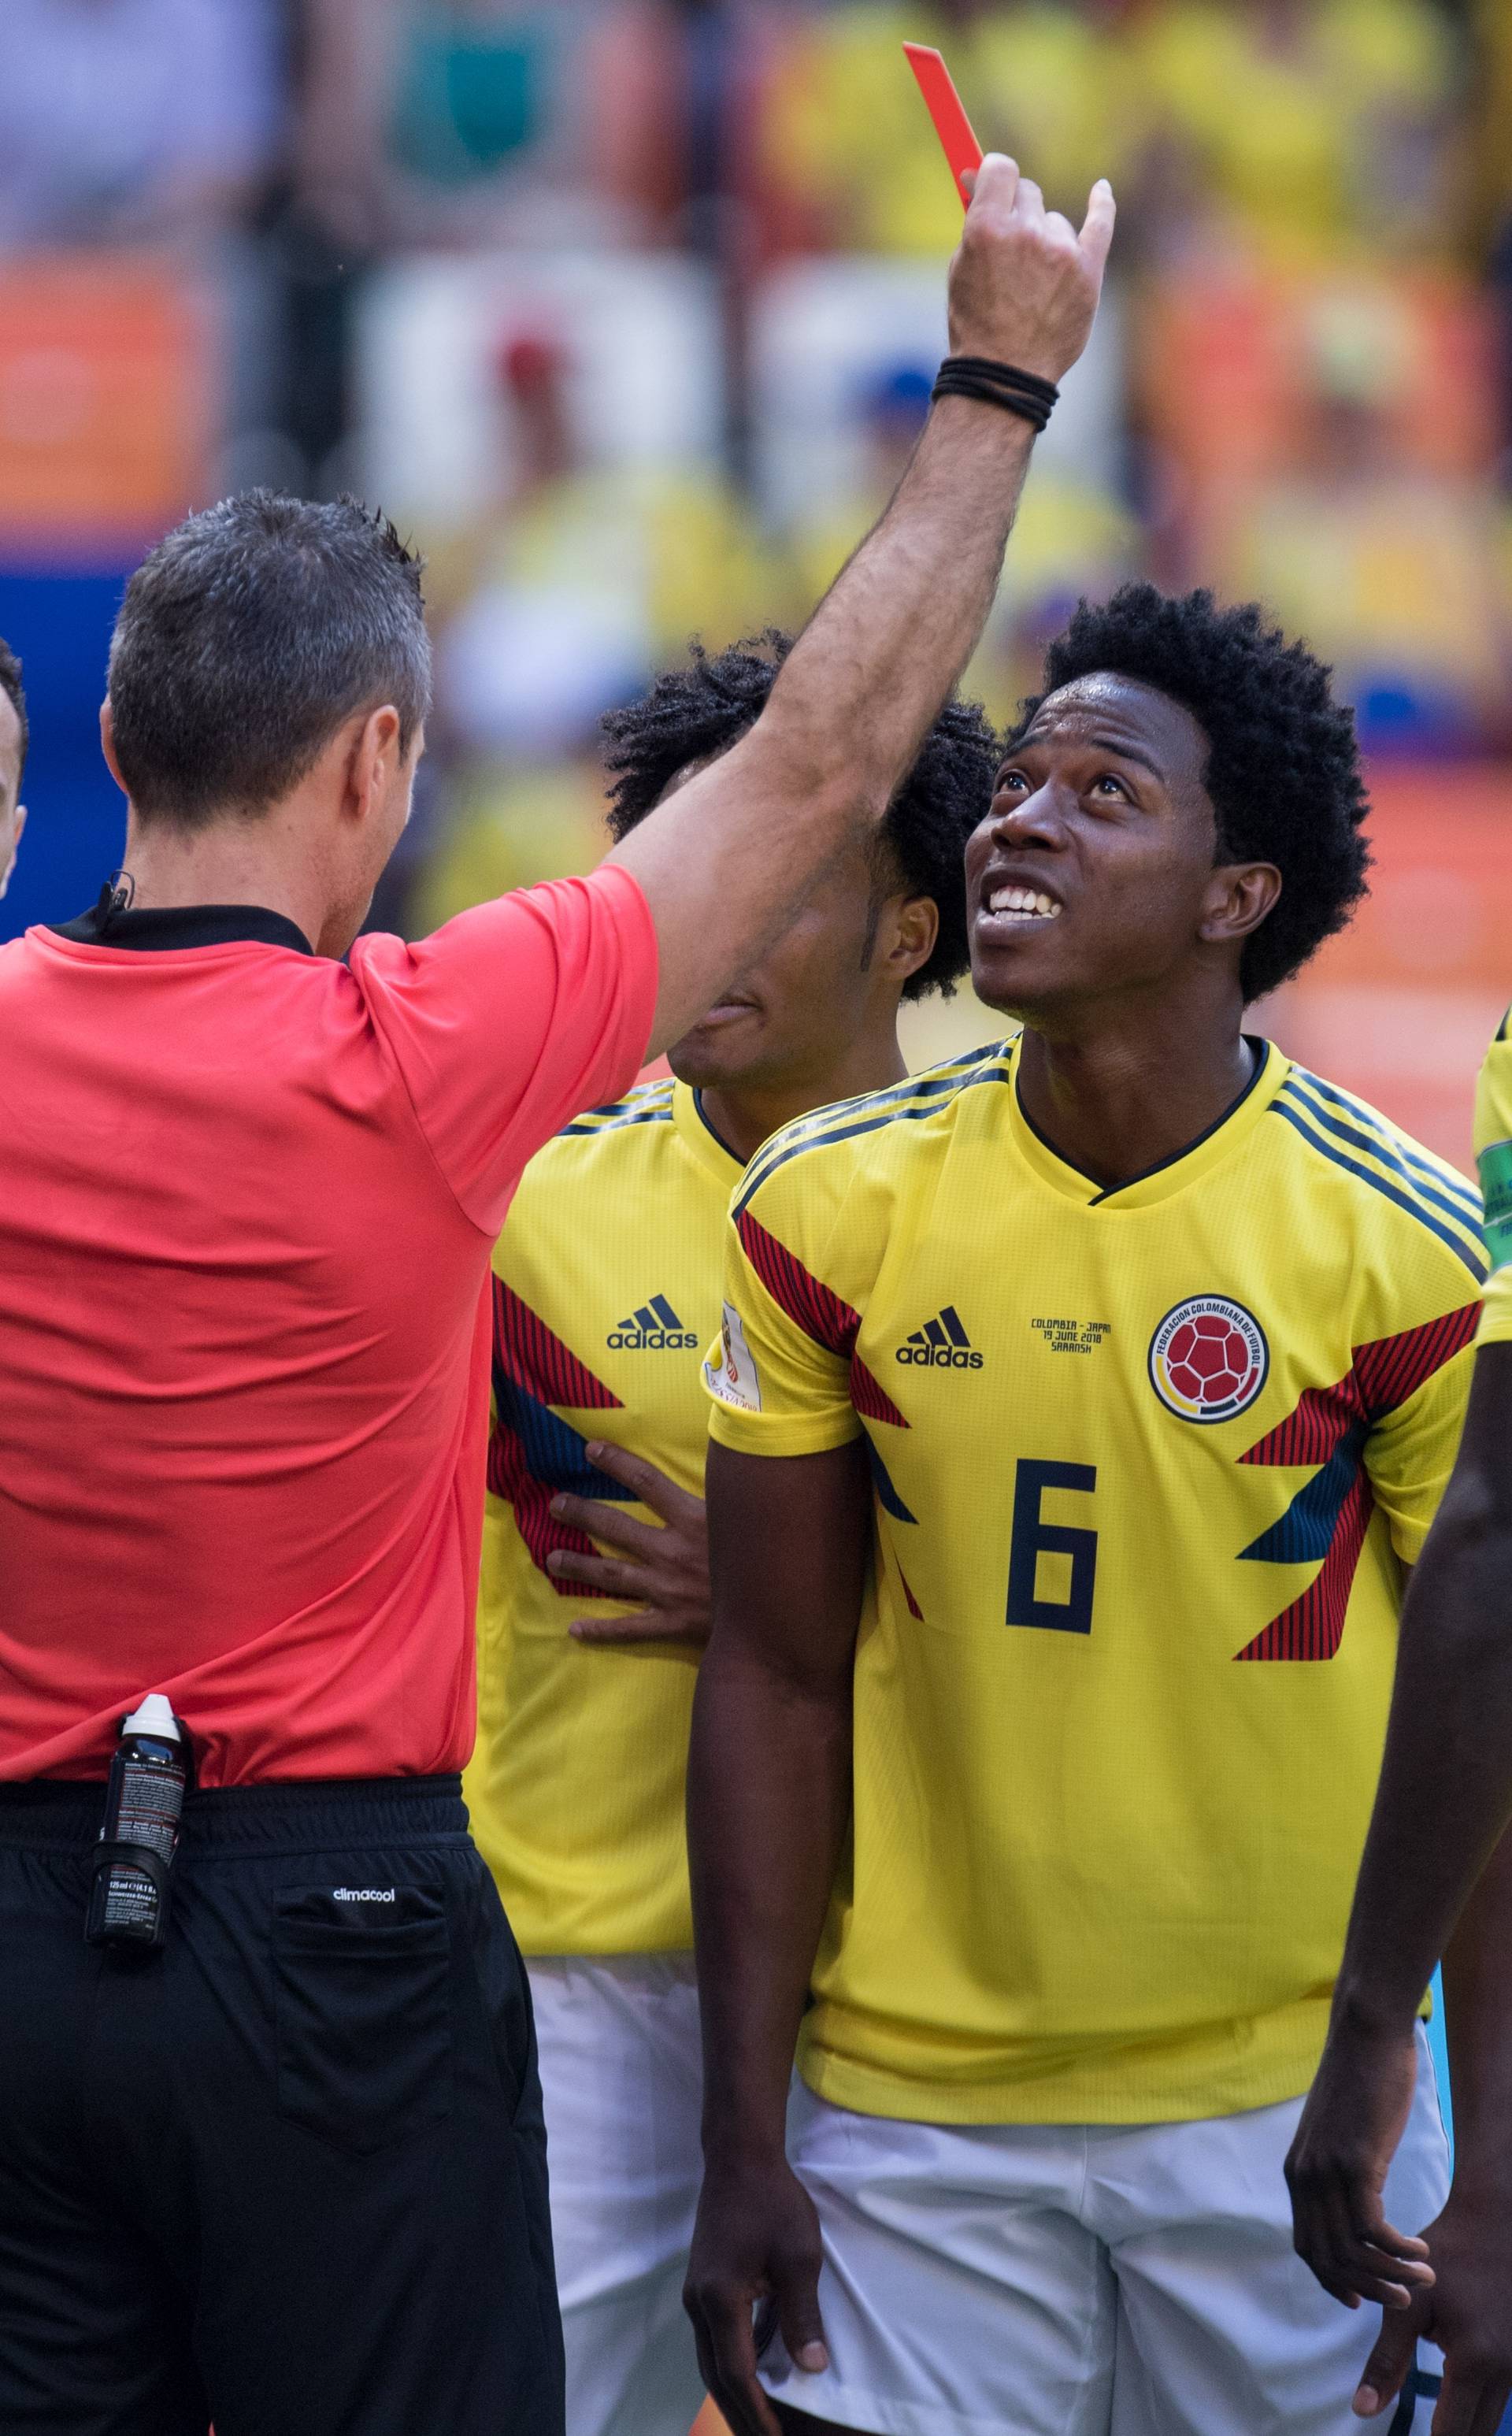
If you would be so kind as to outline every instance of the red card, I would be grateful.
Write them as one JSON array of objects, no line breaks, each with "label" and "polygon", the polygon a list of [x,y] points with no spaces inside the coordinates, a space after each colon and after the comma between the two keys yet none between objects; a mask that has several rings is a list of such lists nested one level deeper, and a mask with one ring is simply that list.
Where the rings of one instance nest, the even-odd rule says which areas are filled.
[{"label": "red card", "polygon": [[964,205],[971,200],[964,182],[965,174],[980,167],[983,155],[941,53],[934,48],[905,42],[903,47],[927,105]]}]

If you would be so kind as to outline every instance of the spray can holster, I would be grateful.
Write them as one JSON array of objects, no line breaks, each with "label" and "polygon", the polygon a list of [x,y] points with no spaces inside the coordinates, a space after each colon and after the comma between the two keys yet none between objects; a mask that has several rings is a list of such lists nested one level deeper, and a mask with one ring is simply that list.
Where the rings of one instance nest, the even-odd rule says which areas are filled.
[{"label": "spray can holster", "polygon": [[179,1840],[183,1801],[194,1777],[188,1733],[164,1696],[150,1693],[124,1720],[109,1772],[101,1834],[91,1857],[92,1878],[85,1923],[86,1942],[144,1953],[160,1951],[165,1942],[171,1893],[171,1872]]}]

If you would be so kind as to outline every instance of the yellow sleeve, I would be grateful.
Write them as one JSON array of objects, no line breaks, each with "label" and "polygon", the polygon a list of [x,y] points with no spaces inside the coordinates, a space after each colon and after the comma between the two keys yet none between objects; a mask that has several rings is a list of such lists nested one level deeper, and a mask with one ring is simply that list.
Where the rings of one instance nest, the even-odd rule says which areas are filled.
[{"label": "yellow sleeve", "polygon": [[1512,1341],[1512,1014],[1510,1010],[1486,1055],[1478,1083],[1475,1117],[1475,1144],[1485,1207],[1486,1237],[1491,1270],[1486,1287],[1478,1342]]},{"label": "yellow sleeve", "polygon": [[710,1430],[715,1441],[739,1452],[775,1457],[826,1452],[859,1436],[861,1428],[850,1396],[850,1362],[859,1314],[823,1281],[823,1258],[808,1261],[799,1197],[790,1192],[753,1209],[747,1182],[735,1193],[727,1232],[721,1337],[704,1361],[703,1381],[711,1401]]},{"label": "yellow sleeve", "polygon": [[1450,1478],[1459,1446],[1473,1359],[1472,1348],[1465,1344],[1409,1397],[1375,1426],[1366,1443],[1364,1459],[1376,1502],[1387,1517],[1393,1546],[1403,1563],[1416,1563]]}]

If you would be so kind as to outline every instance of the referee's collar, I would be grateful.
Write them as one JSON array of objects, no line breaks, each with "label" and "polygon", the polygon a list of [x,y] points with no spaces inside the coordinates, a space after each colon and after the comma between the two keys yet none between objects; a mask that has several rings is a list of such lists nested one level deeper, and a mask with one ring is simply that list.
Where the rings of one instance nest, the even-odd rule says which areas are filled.
[{"label": "referee's collar", "polygon": [[183,906],[132,910],[119,906],[116,893],[108,881],[95,906],[70,923],[49,926],[58,936],[78,943],[141,950],[170,950],[250,941],[290,948],[308,956],[314,952],[309,941],[292,919],[273,910],[250,904]]}]

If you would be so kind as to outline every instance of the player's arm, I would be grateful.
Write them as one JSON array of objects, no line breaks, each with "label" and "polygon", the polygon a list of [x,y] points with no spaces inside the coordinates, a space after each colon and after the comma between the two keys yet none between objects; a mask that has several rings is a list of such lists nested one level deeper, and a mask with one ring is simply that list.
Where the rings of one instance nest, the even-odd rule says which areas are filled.
[{"label": "player's arm", "polygon": [[711,1444],[707,1473],[715,1618],[696,1693],[688,1778],[688,1834],[704,2044],[705,2174],[686,2290],[705,2382],[737,2436],[777,2436],[777,2423],[756,2382],[752,2302],[770,2298],[791,2355],[801,2368],[824,2365],[817,2289],[821,2253],[816,2213],[785,2158],[785,2114],[798,2027],[850,1812],[853,1652],[868,1559],[871,1497],[863,1445],[857,1439],[821,1453],[760,1457]]},{"label": "player's arm", "polygon": [[823,2364],[817,2300],[821,2243],[813,2207],[785,2161],[785,2112],[799,2024],[849,1816],[853,1659],[871,1545],[871,1475],[851,1389],[855,1315],[888,1239],[888,1206],[875,1201],[851,1146],[807,1120],[767,1144],[737,1190],[726,1244],[723,1332],[704,1366],[712,1437],[706,1470],[714,1624],[695,1698],[688,1776],[688,1842],[704,2054],[704,2178],[686,2290],[704,2375],[737,2436],[777,2436],[777,2420],[756,2383],[751,2305],[769,2300],[799,2368]]},{"label": "player's arm", "polygon": [[1394,2405],[1424,2337],[1447,2354],[1442,2393],[1433,2423],[1434,2436],[1498,2436],[1512,2386],[1512,1834],[1504,1834],[1477,1881],[1455,1925],[1443,1962],[1445,2014],[1456,2141],[1455,2175],[1446,2208],[1424,2232],[1436,2281],[1407,2311],[1388,2314],[1361,2381],[1381,2412]]},{"label": "player's arm", "polygon": [[1503,1840],[1512,1811],[1512,1343],[1486,1343],[1477,1351],[1459,1461],[1410,1586],[1380,1788],[1359,1880],[1327,2049],[1289,2161],[1298,2250],[1335,2296],[1382,2298],[1382,2279],[1400,2278],[1399,2261],[1420,2252],[1384,2223],[1380,2192],[1411,2100],[1413,2022],[1435,1962],[1444,1955],[1459,2149],[1454,2193],[1429,2246],[1440,2283],[1416,2304],[1371,2369],[1377,2393],[1407,2336],[1430,2325],[1451,2360],[1436,2436],[1495,2430],[1512,2371],[1512,1857]]},{"label": "player's arm", "polygon": [[[956,396],[934,407],[909,469],[882,520],[840,575],[786,662],[762,716],[743,740],[634,828],[611,857],[632,872],[650,902],[660,948],[660,985],[650,1052],[659,1052],[696,1019],[788,920],[830,860],[856,836],[874,828],[982,632],[1030,457],[1032,426],[998,408]],[[1113,227],[1113,198],[1104,182],[1095,187],[1080,237],[1002,155],[984,161],[949,279],[950,346],[1058,380],[1082,353],[1091,325]]]}]

